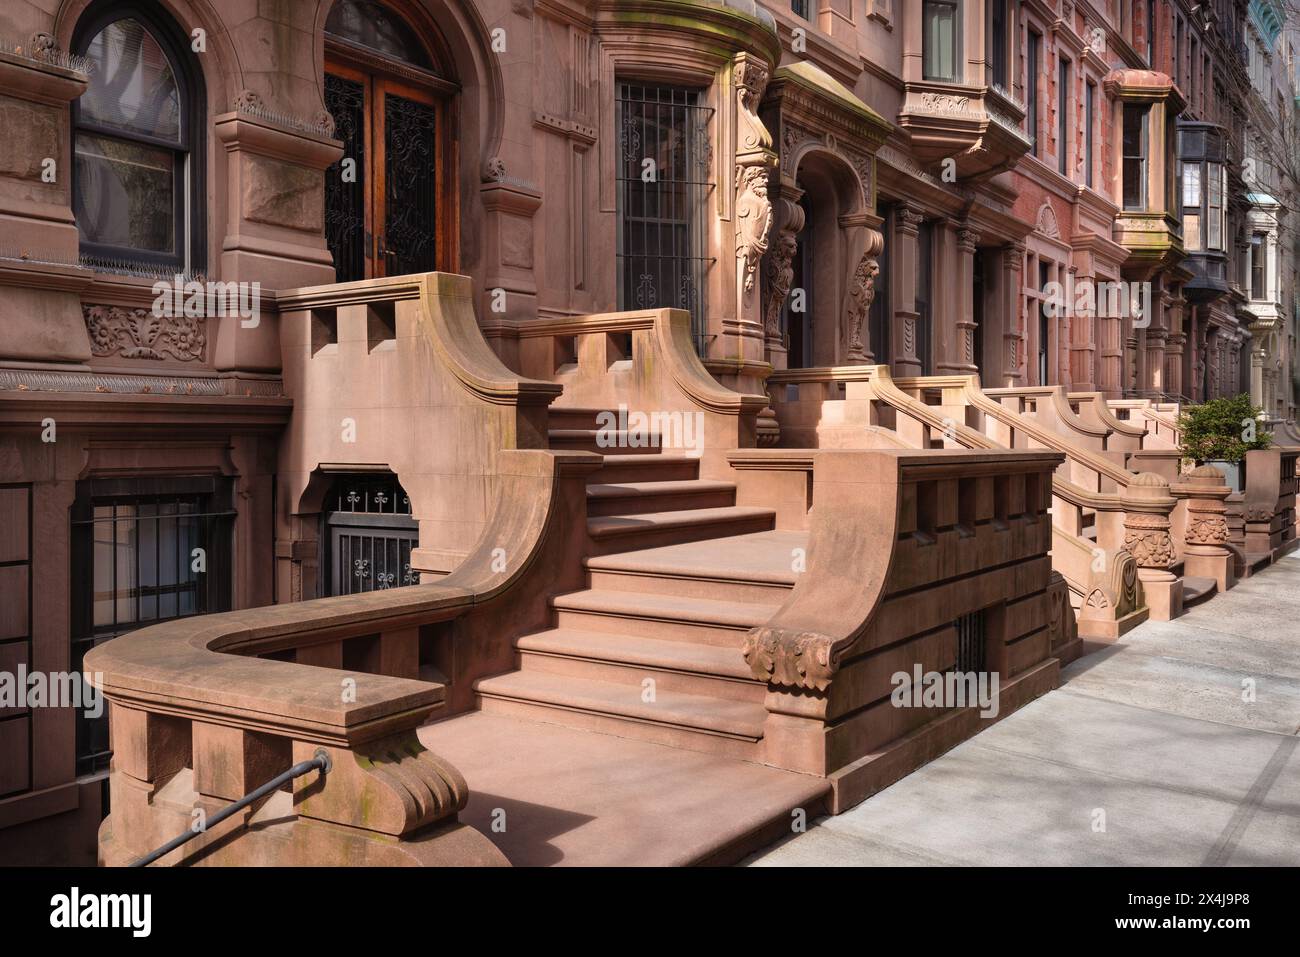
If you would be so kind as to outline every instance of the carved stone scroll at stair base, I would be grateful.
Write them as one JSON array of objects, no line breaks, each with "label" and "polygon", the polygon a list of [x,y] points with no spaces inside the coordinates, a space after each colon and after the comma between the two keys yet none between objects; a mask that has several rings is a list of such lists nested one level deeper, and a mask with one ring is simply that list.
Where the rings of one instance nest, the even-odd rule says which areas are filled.
[{"label": "carved stone scroll at stair base", "polygon": [[809,632],[790,635],[784,629],[763,627],[750,632],[744,644],[743,655],[756,679],[784,687],[814,689],[822,692],[829,688],[835,668],[832,659],[833,639],[826,635]]},{"label": "carved stone scroll at stair base", "polygon": [[1049,616],[1049,647],[1052,654],[1065,664],[1080,656],[1082,646],[1079,637],[1075,613],[1071,605],[1068,584],[1062,575],[1056,571],[1052,571],[1049,577],[1049,583],[1047,591],[1050,609]]},{"label": "carved stone scroll at stair base", "polygon": [[1102,569],[1092,573],[1078,613],[1079,630],[1087,635],[1113,640],[1132,625],[1124,620],[1140,613],[1139,621],[1146,619],[1144,588],[1138,576],[1138,566],[1132,555],[1122,549],[1104,554]]},{"label": "carved stone scroll at stair base", "polygon": [[[356,746],[352,749],[326,748],[334,764],[322,782],[308,777],[299,778],[294,790],[299,812],[303,817],[333,822],[393,836],[403,836],[461,811],[469,798],[465,780],[455,768],[423,747],[412,731],[391,739]],[[309,759],[316,746],[301,742],[295,743],[295,760]]]}]

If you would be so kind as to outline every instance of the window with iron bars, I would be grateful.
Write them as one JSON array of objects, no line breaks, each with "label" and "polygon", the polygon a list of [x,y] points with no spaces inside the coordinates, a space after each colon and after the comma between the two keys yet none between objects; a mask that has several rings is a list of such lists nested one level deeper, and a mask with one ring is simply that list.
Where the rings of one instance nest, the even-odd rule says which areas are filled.
[{"label": "window with iron bars", "polygon": [[714,185],[710,180],[712,161],[709,126],[714,110],[701,104],[699,91],[675,87],[620,83],[618,89],[619,158],[617,166],[619,309],[681,308],[690,312],[697,351],[704,353],[705,280],[711,259],[707,257],[707,202]]},{"label": "window with iron bars", "polygon": [[986,632],[984,611],[980,610],[963,615],[955,620],[954,624],[957,634],[957,653],[954,671],[961,674],[981,673],[987,670]]},{"label": "window with iron bars", "polygon": [[[108,640],[149,625],[230,608],[231,529],[235,515],[229,480],[209,477],[155,479],[110,479],[81,481],[72,511],[72,608],[71,669],[81,671],[85,652]],[[91,774],[107,768],[110,755],[107,714],[92,718],[83,711],[77,712],[77,774]]]}]

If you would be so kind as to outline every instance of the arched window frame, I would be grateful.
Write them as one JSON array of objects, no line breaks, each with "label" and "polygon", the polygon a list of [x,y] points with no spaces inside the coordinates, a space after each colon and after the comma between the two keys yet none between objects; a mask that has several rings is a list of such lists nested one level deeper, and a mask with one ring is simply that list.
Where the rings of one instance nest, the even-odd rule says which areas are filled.
[{"label": "arched window frame", "polygon": [[149,0],[99,0],[86,9],[76,25],[70,46],[73,53],[85,55],[92,41],[112,23],[129,18],[145,27],[167,58],[180,95],[179,143],[83,120],[80,99],[72,102],[72,188],[74,216],[81,217],[81,193],[76,170],[76,139],[80,133],[101,135],[173,151],[176,155],[176,182],[173,194],[175,253],[166,254],[130,247],[89,242],[83,237],[80,245],[81,257],[92,265],[105,262],[121,263],[147,270],[171,267],[179,273],[202,273],[206,271],[206,102],[202,72],[190,49],[190,38],[171,16]]}]

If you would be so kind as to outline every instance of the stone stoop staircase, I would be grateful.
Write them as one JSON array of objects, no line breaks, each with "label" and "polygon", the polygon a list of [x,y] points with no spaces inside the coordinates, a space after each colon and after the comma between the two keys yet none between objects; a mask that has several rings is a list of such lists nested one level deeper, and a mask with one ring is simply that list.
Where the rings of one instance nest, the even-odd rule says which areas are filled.
[{"label": "stone stoop staircase", "polygon": [[753,679],[740,651],[748,630],[769,620],[793,587],[792,550],[807,546],[807,533],[775,530],[773,509],[737,506],[735,484],[698,478],[699,459],[660,449],[657,435],[642,449],[619,446],[611,455],[597,445],[595,410],[552,409],[551,448],[581,449],[604,454],[604,464],[588,482],[588,528],[593,554],[584,561],[590,588],[553,598],[553,627],[516,638],[520,669],[480,680],[475,684],[481,710],[757,762],[766,714],[766,685]]}]

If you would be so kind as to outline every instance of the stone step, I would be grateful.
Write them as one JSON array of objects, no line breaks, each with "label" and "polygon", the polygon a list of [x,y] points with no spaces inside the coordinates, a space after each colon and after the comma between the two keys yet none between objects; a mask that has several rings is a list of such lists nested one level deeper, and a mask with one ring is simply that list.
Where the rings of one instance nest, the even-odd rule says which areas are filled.
[{"label": "stone step", "polygon": [[550,429],[567,430],[595,430],[598,425],[597,417],[601,410],[593,409],[551,406],[548,411],[548,424]]},{"label": "stone step", "polygon": [[656,456],[611,454],[604,455],[604,465],[590,476],[589,481],[597,483],[609,483],[689,480],[699,478],[699,458],[679,453],[662,453]]},{"label": "stone step", "polygon": [[626,515],[654,512],[735,506],[736,486],[728,482],[695,479],[674,481],[646,481],[588,484],[588,516]]},{"label": "stone step", "polygon": [[762,703],[766,693],[766,685],[755,680],[739,649],[693,642],[647,638],[639,635],[564,628],[555,628],[523,636],[515,642],[521,656],[521,670],[633,685],[645,690],[647,678],[652,680],[655,693],[667,691]]},{"label": "stone step", "polygon": [[1214,578],[1194,576],[1183,576],[1183,596],[1182,601],[1184,609],[1203,603],[1215,595],[1217,591],[1217,583]]},{"label": "stone step", "polygon": [[645,702],[639,685],[576,678],[529,671],[517,671],[479,680],[475,684],[482,712],[501,714],[655,742],[673,747],[740,757],[755,757],[767,714],[762,704],[658,690],[652,702]]},{"label": "stone step", "polygon": [[[664,747],[645,741],[474,711],[424,725],[418,732],[424,745],[462,771],[469,786],[469,802],[458,818],[483,833],[517,866],[636,866],[727,865],[790,833],[793,810],[810,823],[824,811],[829,784],[825,778],[785,771],[720,755]],[[506,827],[500,827],[502,807],[510,808]]]},{"label": "stone step", "polygon": [[642,637],[702,643],[739,650],[749,629],[768,622],[780,605],[732,601],[669,594],[589,589],[552,598],[557,627],[618,633],[631,631]]},{"label": "stone step", "polygon": [[550,448],[554,450],[579,450],[606,453],[650,455],[659,454],[661,437],[656,433],[640,433],[628,430],[568,429],[550,428],[548,434]]},{"label": "stone step", "polygon": [[773,529],[776,513],[770,509],[744,506],[731,506],[623,515],[594,516],[588,518],[588,531],[593,541],[593,554],[604,555],[614,552],[656,547]]},{"label": "stone step", "polygon": [[807,533],[802,531],[775,530],[594,557],[586,560],[589,584],[594,589],[643,592],[755,603],[767,605],[784,603],[798,576],[795,567],[806,567]]}]

